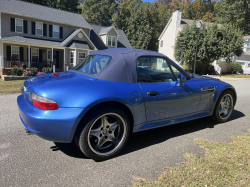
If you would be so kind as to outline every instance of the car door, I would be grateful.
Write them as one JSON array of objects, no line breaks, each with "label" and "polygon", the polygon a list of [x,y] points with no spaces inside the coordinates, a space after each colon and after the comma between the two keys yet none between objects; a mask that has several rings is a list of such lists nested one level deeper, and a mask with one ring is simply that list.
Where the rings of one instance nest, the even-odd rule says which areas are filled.
[{"label": "car door", "polygon": [[[145,56],[147,57],[140,57],[137,61],[137,80],[141,88],[143,94],[145,105],[147,121],[153,121],[171,118],[188,114],[195,113],[197,110],[200,100],[200,92],[199,85],[187,75],[177,66],[167,61],[168,60],[161,57]],[[180,81],[176,78],[183,74],[187,79],[184,83],[183,87],[180,86]]]}]

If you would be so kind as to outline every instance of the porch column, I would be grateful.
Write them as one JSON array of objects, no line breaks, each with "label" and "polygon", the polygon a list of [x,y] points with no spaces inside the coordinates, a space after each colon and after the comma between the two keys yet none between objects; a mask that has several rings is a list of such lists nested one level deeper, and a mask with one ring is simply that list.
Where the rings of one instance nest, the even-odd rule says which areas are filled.
[{"label": "porch column", "polygon": [[1,51],[0,52],[1,56],[0,54],[1,58],[0,61],[1,59],[0,63],[0,67],[3,68],[4,68],[4,58],[3,47],[3,43],[1,43]]},{"label": "porch column", "polygon": [[28,66],[30,69],[30,46],[28,46]]},{"label": "porch column", "polygon": [[64,61],[63,71],[66,71],[66,67],[64,66],[66,66],[65,62],[66,64],[66,54],[65,53],[66,51],[64,47],[64,59],[63,63]]},{"label": "porch column", "polygon": [[51,50],[51,68],[53,68],[53,47]]},{"label": "porch column", "polygon": [[76,60],[77,54],[77,50],[75,48],[74,57],[74,64],[73,62],[74,66],[76,66]]}]

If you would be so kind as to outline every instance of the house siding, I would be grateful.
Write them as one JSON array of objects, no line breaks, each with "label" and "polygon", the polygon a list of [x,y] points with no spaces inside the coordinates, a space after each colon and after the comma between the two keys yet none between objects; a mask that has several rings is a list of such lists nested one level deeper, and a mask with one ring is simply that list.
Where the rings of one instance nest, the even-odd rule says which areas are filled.
[{"label": "house siding", "polygon": [[[73,32],[77,29],[79,29],[79,27],[70,26],[52,22],[29,18],[21,16],[14,15],[3,13],[1,14],[2,28],[2,38],[4,37],[15,36],[19,36],[30,37],[40,39],[45,39],[49,40],[62,41],[65,39]],[[28,32],[27,34],[21,33],[11,32],[10,29],[10,18],[19,18],[25,20],[29,21],[28,22],[27,30]],[[33,35],[32,32],[32,26],[31,28],[32,22],[42,22],[45,24],[47,24],[47,36],[41,36]],[[61,27],[63,27],[63,37],[62,39],[58,38],[49,37],[49,25],[57,25]],[[83,28],[82,28],[86,35],[88,36],[89,34],[89,29]]]},{"label": "house siding", "polygon": [[114,29],[113,27],[107,34],[108,35],[113,36],[117,36],[117,34]]},{"label": "house siding", "polygon": [[[175,41],[175,37],[174,39],[173,35],[175,31],[175,24],[173,19],[172,19],[161,39],[159,43],[159,53],[161,53],[165,55],[171,59],[173,60],[173,48]],[[160,44],[163,39],[163,45],[161,48]]]},{"label": "house siding", "polygon": [[[172,16],[171,21],[163,34],[159,42],[159,53],[161,53],[165,55],[170,58],[170,59],[174,61],[176,60],[174,56],[174,49],[176,40],[178,36],[179,31],[181,30],[179,26],[181,22],[181,14],[183,14],[179,11],[177,10],[173,12]],[[160,46],[162,39],[163,41],[163,47]]]}]

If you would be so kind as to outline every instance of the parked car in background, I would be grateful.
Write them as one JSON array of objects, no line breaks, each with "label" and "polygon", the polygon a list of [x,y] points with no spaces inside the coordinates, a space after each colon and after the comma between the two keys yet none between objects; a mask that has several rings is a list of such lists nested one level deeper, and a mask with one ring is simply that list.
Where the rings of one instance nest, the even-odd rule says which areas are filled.
[{"label": "parked car in background", "polygon": [[170,125],[203,117],[210,116],[219,123],[228,121],[232,114],[237,98],[236,92],[233,86],[220,80],[186,73],[185,71],[164,55],[156,52],[138,49],[118,48],[112,48],[112,49],[93,51],[81,62],[70,71],[53,74],[42,75],[26,80],[22,89],[22,93],[17,99],[21,120],[26,128],[30,131],[47,140],[58,142],[70,142],[74,140],[84,154],[89,157],[95,160],[104,160],[115,156],[125,145],[128,140],[130,134],[159,127]]}]

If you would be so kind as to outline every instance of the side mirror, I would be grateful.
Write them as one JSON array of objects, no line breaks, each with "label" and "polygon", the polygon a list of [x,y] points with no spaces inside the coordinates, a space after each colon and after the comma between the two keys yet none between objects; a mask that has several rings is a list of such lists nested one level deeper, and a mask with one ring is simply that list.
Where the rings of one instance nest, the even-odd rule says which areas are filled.
[{"label": "side mirror", "polygon": [[178,78],[180,82],[179,86],[182,87],[186,86],[184,84],[185,80],[186,82],[186,77],[184,75],[180,74],[178,77]]}]

